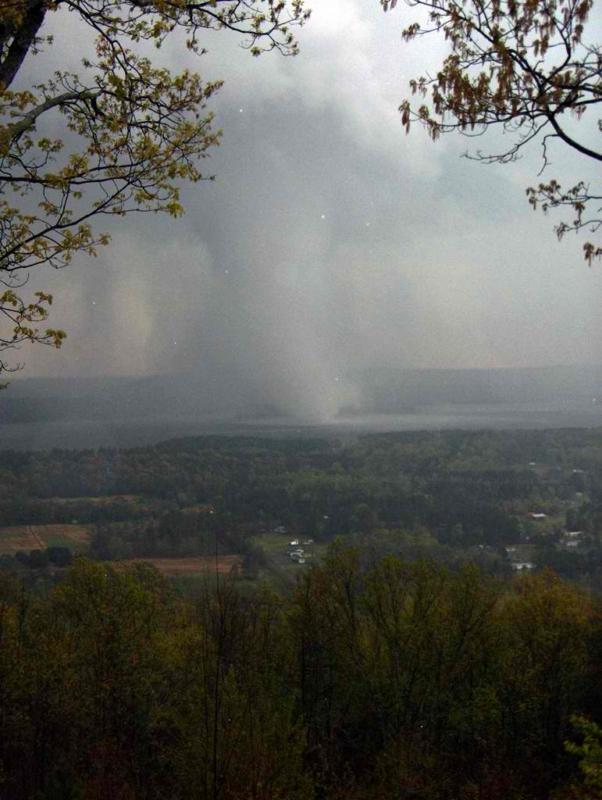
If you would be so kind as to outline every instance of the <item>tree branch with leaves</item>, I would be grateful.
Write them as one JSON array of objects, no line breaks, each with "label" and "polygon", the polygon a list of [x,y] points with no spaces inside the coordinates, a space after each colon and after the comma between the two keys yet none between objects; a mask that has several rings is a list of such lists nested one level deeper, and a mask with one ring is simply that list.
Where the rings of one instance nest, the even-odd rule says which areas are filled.
[{"label": "tree branch with leaves", "polygon": [[[177,30],[184,32],[187,49],[200,56],[206,52],[202,45],[206,30],[224,30],[238,33],[253,56],[275,49],[284,55],[295,55],[298,48],[291,29],[304,23],[309,15],[302,0],[33,0],[4,0],[0,9],[0,282],[6,289],[0,300],[4,325],[0,330],[0,352],[27,340],[60,346],[65,334],[58,330],[40,330],[36,324],[46,318],[51,296],[41,291],[31,304],[19,294],[31,272],[41,266],[64,267],[78,254],[96,255],[99,247],[109,243],[109,236],[96,225],[104,217],[122,217],[132,212],[164,212],[176,218],[183,214],[179,191],[182,183],[207,179],[199,164],[221,140],[207,105],[222,83],[205,80],[187,69],[176,74],[152,61],[147,43],[159,48]],[[44,25],[53,14],[69,12],[94,33],[95,50],[83,60],[81,74],[58,70],[37,85],[23,87],[19,80],[25,61],[54,47],[52,38],[44,35]],[[0,359],[0,373],[10,366]],[[63,135],[55,136],[57,126]]]},{"label": "tree branch with leaves", "polygon": [[[548,146],[555,141],[595,163],[602,162],[602,151],[592,144],[594,136],[602,131],[602,119],[595,119],[595,134],[585,133],[583,121],[591,120],[596,106],[602,102],[602,46],[593,40],[597,28],[592,18],[593,0],[407,0],[408,7],[422,11],[423,20],[410,22],[401,32],[406,43],[424,36],[439,35],[449,44],[449,52],[434,75],[422,75],[410,81],[411,96],[423,99],[417,104],[408,97],[400,105],[401,121],[407,132],[415,121],[424,126],[433,140],[454,131],[470,136],[479,136],[495,126],[505,133],[501,150],[492,153],[472,152],[467,157],[487,163],[508,163],[517,160],[530,142],[539,141],[542,148],[541,174],[548,165]],[[558,208],[570,209],[571,218],[560,222],[555,229],[559,239],[570,231],[598,231],[602,225],[601,192],[591,188],[590,180],[582,180],[567,189],[554,179],[527,189],[529,204],[546,212]],[[602,256],[602,247],[589,241],[583,244],[584,256],[588,263]],[[386,12],[396,7],[398,0],[380,0]]]}]

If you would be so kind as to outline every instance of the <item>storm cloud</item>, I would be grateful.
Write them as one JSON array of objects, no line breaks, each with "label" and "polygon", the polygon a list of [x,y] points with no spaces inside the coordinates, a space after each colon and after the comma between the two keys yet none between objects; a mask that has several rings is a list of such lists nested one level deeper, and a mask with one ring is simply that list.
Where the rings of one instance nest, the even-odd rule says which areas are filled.
[{"label": "storm cloud", "polygon": [[[405,137],[396,111],[411,76],[436,63],[439,53],[428,40],[409,48],[400,41],[401,15],[383,15],[376,0],[321,0],[307,26],[299,32],[301,55],[291,60],[272,54],[254,60],[227,33],[207,37],[208,54],[196,64],[177,41],[162,55],[175,68],[193,65],[207,78],[225,78],[224,87],[214,101],[217,125],[225,130],[222,145],[203,166],[218,179],[183,190],[187,214],[180,220],[134,215],[112,227],[112,244],[95,259],[80,259],[65,271],[35,275],[33,283],[56,292],[52,321],[66,328],[70,337],[60,352],[35,347],[23,351],[27,376],[178,373],[190,376],[190,387],[212,385],[214,396],[326,417],[353,401],[358,389],[350,377],[367,367],[495,367],[598,362],[602,358],[601,269],[585,267],[577,239],[556,242],[550,220],[529,210],[523,189],[537,179],[538,148],[515,166],[489,167],[460,158],[468,143],[458,135],[433,144],[420,129]],[[588,161],[558,150],[549,175],[587,177]],[[77,61],[77,47],[61,50],[61,39],[73,39],[69,17],[55,20],[56,50]]]}]

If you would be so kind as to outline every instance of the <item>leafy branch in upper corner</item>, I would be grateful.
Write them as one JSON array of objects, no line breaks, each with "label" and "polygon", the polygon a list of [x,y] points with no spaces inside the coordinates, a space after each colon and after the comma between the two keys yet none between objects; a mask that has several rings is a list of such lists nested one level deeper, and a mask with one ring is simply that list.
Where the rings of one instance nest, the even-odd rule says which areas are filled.
[{"label": "leafy branch in upper corner", "polygon": [[[466,154],[471,158],[487,163],[508,163],[516,160],[527,145],[537,139],[542,145],[542,173],[549,163],[548,149],[551,142],[558,142],[595,162],[602,162],[602,152],[592,143],[602,130],[602,120],[598,119],[586,131],[584,122],[592,121],[593,107],[602,102],[602,47],[591,39],[597,27],[591,17],[594,0],[407,0],[407,6],[423,11],[424,20],[409,23],[401,34],[406,42],[425,35],[440,34],[449,45],[449,52],[435,75],[424,75],[409,81],[412,95],[430,100],[417,106],[407,97],[400,105],[401,119],[407,132],[414,121],[423,124],[434,141],[443,133],[458,131],[469,136],[479,136],[492,127],[500,127],[505,135],[500,152]],[[582,180],[567,189],[554,179],[527,189],[529,204],[546,212],[551,209],[568,208],[572,216],[555,227],[559,239],[570,231],[598,231],[602,224],[601,193],[592,189],[588,180]],[[588,263],[602,256],[602,247],[588,240],[583,246],[584,256]],[[398,0],[380,0],[386,12],[395,7]]]},{"label": "leafy branch in upper corner", "polygon": [[[110,238],[93,224],[103,217],[120,217],[132,212],[166,212],[175,217],[183,213],[180,197],[180,183],[206,179],[198,164],[221,139],[206,105],[222,84],[218,81],[206,81],[188,69],[175,74],[150,59],[148,42],[158,48],[178,29],[184,33],[188,50],[202,56],[201,36],[208,30],[229,30],[241,35],[253,56],[274,49],[285,55],[294,55],[298,48],[290,28],[302,24],[309,16],[302,0],[36,0],[3,0],[0,10],[0,281],[7,290],[0,297],[0,313],[9,330],[0,327],[0,352],[27,340],[60,346],[65,334],[57,330],[39,330],[35,324],[45,319],[52,297],[42,291],[31,304],[18,293],[27,281],[29,270],[46,264],[60,269],[80,253],[94,255]],[[48,19],[59,12],[66,23],[68,13],[95,36],[94,52],[85,57],[81,74],[58,70],[36,85],[21,85],[25,60],[54,47],[52,37],[42,35]],[[0,373],[10,366],[0,359]]]}]

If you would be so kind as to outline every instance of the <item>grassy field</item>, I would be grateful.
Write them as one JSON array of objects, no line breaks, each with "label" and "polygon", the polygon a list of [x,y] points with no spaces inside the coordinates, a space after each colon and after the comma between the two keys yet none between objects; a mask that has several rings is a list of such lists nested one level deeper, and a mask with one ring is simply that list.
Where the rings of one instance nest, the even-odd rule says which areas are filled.
[{"label": "grassy field", "polygon": [[[303,544],[304,537],[290,534],[278,534],[270,532],[253,536],[253,542],[262,548],[268,562],[266,578],[271,579],[282,577],[286,583],[294,582],[295,577],[304,569],[321,560],[327,549],[327,545],[314,543],[307,545]],[[301,543],[297,546],[305,551],[305,564],[300,564],[290,559],[289,552],[297,547],[289,544],[293,540],[297,540]]]},{"label": "grassy field", "polygon": [[264,533],[253,536],[253,542],[261,547],[267,556],[279,553],[284,553],[288,552],[289,543],[293,537],[289,534]]},{"label": "grassy field", "polygon": [[48,525],[29,525],[4,527],[0,528],[0,554],[13,554],[20,550],[27,551],[55,546],[67,547],[74,552],[86,552],[91,536],[91,531],[89,526],[77,524],[50,524]]}]

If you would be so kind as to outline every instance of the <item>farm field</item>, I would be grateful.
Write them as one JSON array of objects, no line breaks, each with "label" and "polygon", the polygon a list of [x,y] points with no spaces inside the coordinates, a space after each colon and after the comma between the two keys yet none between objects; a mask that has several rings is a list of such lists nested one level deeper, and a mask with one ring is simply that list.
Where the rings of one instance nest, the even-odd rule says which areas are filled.
[{"label": "farm field", "polygon": [[58,496],[43,499],[39,501],[41,505],[46,506],[50,509],[62,509],[65,513],[69,513],[76,517],[83,513],[87,514],[93,511],[123,514],[125,510],[130,513],[142,513],[147,512],[162,505],[154,498],[138,494],[123,494],[87,495],[62,497]]},{"label": "farm field", "polygon": [[111,495],[91,496],[90,495],[69,497],[55,497],[49,498],[48,502],[53,504],[66,505],[80,503],[84,502],[90,505],[99,506],[105,506],[117,501],[132,503],[143,503],[145,499],[144,496],[132,494],[115,494]]},{"label": "farm field", "polygon": [[46,525],[32,525],[10,526],[0,528],[0,554],[12,555],[19,551],[27,551],[56,546],[67,547],[75,552],[86,552],[91,536],[91,530],[89,526],[77,524],[48,524]]},{"label": "farm field", "polygon": [[221,574],[227,574],[234,568],[240,565],[243,559],[238,555],[227,555],[218,557],[217,562],[213,556],[197,557],[169,558],[137,558],[124,560],[118,563],[129,565],[139,563],[147,563],[152,565],[162,574],[169,577],[210,573],[217,571]]},{"label": "farm field", "polygon": [[261,533],[253,536],[253,542],[262,548],[266,555],[270,556],[276,554],[286,553],[289,543],[293,537],[290,533],[285,534],[271,533]]}]

